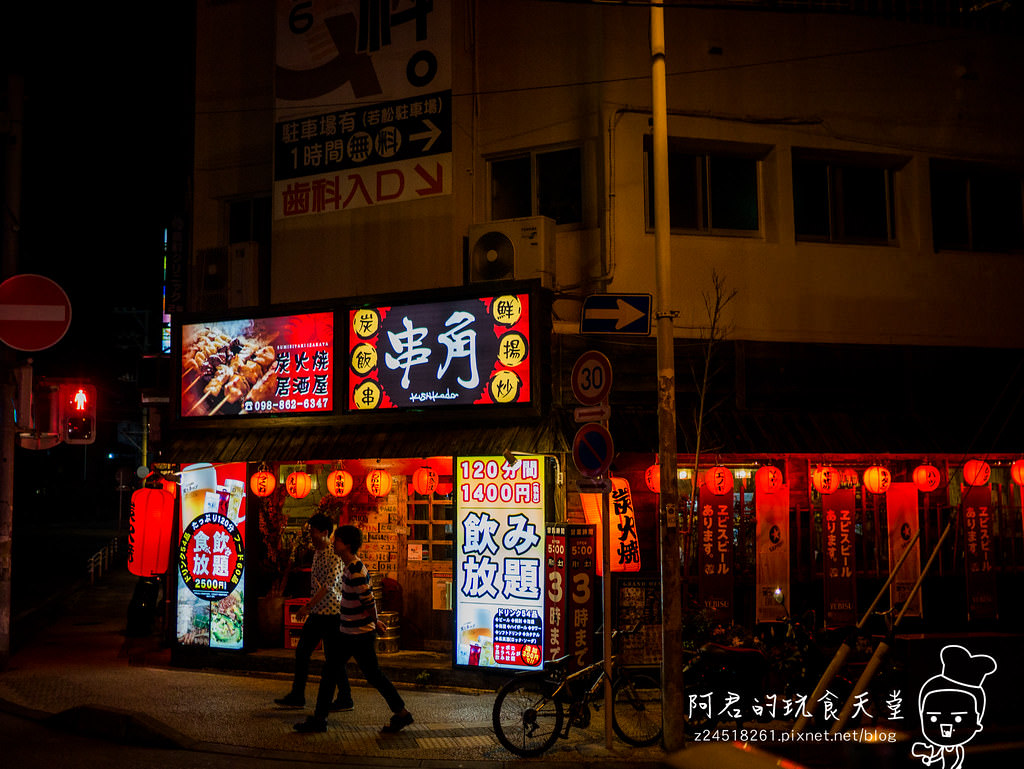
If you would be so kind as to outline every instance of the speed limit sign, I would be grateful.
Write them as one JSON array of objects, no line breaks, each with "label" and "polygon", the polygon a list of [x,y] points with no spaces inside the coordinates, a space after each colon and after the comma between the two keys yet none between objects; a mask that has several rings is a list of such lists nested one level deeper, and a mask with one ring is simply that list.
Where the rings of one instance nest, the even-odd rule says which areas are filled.
[{"label": "speed limit sign", "polygon": [[610,362],[604,354],[597,351],[587,351],[578,358],[572,370],[571,381],[572,390],[576,399],[583,405],[595,405],[606,400],[610,391],[612,382],[612,370]]}]

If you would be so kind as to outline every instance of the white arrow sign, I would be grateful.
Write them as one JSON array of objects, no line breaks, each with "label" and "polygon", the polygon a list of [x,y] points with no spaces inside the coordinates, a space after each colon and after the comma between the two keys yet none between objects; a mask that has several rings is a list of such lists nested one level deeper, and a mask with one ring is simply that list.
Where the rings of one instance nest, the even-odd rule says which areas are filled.
[{"label": "white arrow sign", "polygon": [[621,299],[616,299],[616,308],[604,308],[590,307],[586,308],[584,318],[590,320],[615,320],[615,329],[620,329],[644,317],[645,313],[633,305]]},{"label": "white arrow sign", "polygon": [[410,139],[414,141],[424,139],[428,140],[422,148],[422,152],[428,152],[432,146],[441,135],[441,131],[433,122],[428,119],[423,119],[423,123],[429,129],[421,133],[411,135]]}]

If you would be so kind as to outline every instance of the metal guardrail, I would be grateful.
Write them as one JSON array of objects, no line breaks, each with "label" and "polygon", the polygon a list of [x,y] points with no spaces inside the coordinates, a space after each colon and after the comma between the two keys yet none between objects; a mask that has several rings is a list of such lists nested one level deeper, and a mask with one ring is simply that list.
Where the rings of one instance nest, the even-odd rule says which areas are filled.
[{"label": "metal guardrail", "polygon": [[103,573],[113,565],[114,558],[119,549],[119,540],[115,537],[110,540],[104,547],[89,558],[87,564],[88,573],[89,573],[90,584],[95,584],[96,580],[102,577]]}]

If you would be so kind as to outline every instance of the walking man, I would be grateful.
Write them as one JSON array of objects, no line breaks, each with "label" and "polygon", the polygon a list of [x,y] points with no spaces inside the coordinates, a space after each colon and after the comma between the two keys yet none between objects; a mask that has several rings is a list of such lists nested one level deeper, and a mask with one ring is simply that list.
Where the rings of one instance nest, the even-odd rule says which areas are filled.
[{"label": "walking man", "polygon": [[[295,669],[291,691],[284,697],[275,699],[276,704],[287,707],[303,707],[305,703],[305,691],[312,654],[318,644],[337,631],[340,618],[341,582],[344,565],[331,546],[330,536],[334,527],[332,521],[323,513],[316,513],[310,517],[308,524],[314,547],[314,554],[310,572],[312,594],[310,600],[297,613],[298,617],[304,620],[295,654]],[[338,688],[338,698],[329,709],[347,711],[353,709],[350,686],[343,666],[335,680]]]},{"label": "walking man", "polygon": [[379,666],[376,653],[375,636],[378,629],[383,632],[386,626],[378,619],[377,610],[370,586],[367,570],[357,555],[362,543],[362,532],[354,526],[347,525],[338,527],[334,535],[334,551],[344,564],[340,605],[340,624],[337,631],[325,639],[326,665],[321,680],[314,714],[293,728],[300,733],[326,732],[331,693],[338,675],[343,675],[348,660],[354,657],[368,683],[376,688],[385,699],[393,714],[389,722],[380,731],[385,734],[396,733],[413,722],[413,717],[406,708],[403,699]]}]

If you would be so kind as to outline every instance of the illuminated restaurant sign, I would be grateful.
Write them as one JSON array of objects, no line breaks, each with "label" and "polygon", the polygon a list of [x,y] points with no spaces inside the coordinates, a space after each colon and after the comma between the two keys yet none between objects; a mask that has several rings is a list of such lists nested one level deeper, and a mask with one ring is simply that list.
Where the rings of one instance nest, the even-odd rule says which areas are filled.
[{"label": "illuminated restaurant sign", "polygon": [[183,466],[181,480],[181,519],[178,542],[177,639],[180,644],[232,649],[243,648],[243,632],[246,496],[245,491],[246,463],[216,464],[200,463]]},{"label": "illuminated restaurant sign", "polygon": [[477,404],[506,405],[531,402],[529,295],[522,293],[416,305],[365,307],[349,311],[348,356],[349,367],[348,410],[361,411]]},{"label": "illuminated restaurant sign", "polygon": [[331,311],[266,318],[207,322],[183,325],[181,340],[181,416],[188,417],[280,414],[297,414],[332,411],[333,407],[334,378],[333,357],[334,315]]},{"label": "illuminated restaurant sign", "polygon": [[543,657],[544,632],[545,528],[545,473],[543,456],[523,456],[512,466],[500,457],[459,457],[456,462],[456,514],[455,613],[456,633],[455,664],[496,668],[540,668]]}]

